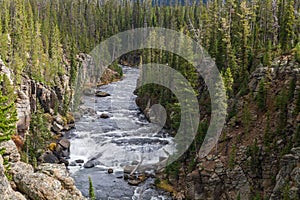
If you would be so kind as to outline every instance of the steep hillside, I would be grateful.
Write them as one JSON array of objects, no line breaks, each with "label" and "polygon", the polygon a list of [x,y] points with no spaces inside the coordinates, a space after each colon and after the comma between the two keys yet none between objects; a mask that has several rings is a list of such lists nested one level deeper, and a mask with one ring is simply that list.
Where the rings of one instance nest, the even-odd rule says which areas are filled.
[{"label": "steep hillside", "polygon": [[260,67],[251,74],[247,88],[247,92],[243,94],[240,93],[229,99],[229,113],[227,121],[217,146],[212,150],[210,154],[203,159],[199,159],[193,150],[188,152],[178,163],[174,164],[167,169],[165,175],[160,176],[160,181],[167,180],[175,188],[177,197],[184,196],[189,199],[298,199],[300,194],[300,111],[300,64],[294,60],[293,56],[284,56],[275,60],[270,68]]}]

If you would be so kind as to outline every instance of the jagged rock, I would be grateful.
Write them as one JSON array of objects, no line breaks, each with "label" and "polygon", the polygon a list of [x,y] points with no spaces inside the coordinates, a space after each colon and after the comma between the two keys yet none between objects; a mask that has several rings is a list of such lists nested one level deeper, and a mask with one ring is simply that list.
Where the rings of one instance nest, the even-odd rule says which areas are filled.
[{"label": "jagged rock", "polygon": [[76,188],[73,180],[69,175],[64,165],[56,164],[43,164],[37,168],[38,172],[34,173],[33,168],[29,165],[25,163],[20,162],[13,164],[11,171],[12,172],[14,181],[19,191],[25,194],[32,199],[41,199],[45,200],[58,199],[56,200],[65,199],[84,199],[81,194]]},{"label": "jagged rock", "polygon": [[299,158],[300,156],[300,147],[295,147],[297,148],[292,148],[291,151],[291,153],[298,156]]},{"label": "jagged rock", "polygon": [[57,143],[60,145],[65,149],[69,149],[70,147],[70,141],[68,139],[64,138],[62,139]]},{"label": "jagged rock", "polygon": [[61,164],[42,164],[36,169],[39,171],[55,178],[61,182],[64,189],[65,189],[72,195],[79,196],[79,197],[81,196],[81,192],[75,187],[73,177],[72,179],[69,175],[69,173],[66,168],[65,165]]},{"label": "jagged rock", "polygon": [[0,149],[5,148],[5,152],[3,156],[7,156],[9,157],[9,161],[12,162],[16,162],[20,161],[20,155],[18,151],[17,147],[13,141],[11,140],[7,141],[5,141],[0,143]]},{"label": "jagged rock", "polygon": [[[4,172],[5,170],[3,166],[0,161],[0,195],[2,200],[26,200],[26,199],[21,193],[17,192],[16,192],[12,189],[10,184]],[[0,158],[1,159],[2,159],[1,155]]]},{"label": "jagged rock", "polygon": [[58,142],[55,150],[54,153],[59,159],[66,157],[66,158],[69,157],[70,153],[70,141],[68,139],[64,138],[62,139]]},{"label": "jagged rock", "polygon": [[64,130],[64,126],[61,125],[56,122],[53,122],[52,130],[56,133],[59,133],[63,131]]},{"label": "jagged rock", "polygon": [[18,90],[18,96],[17,100],[16,105],[18,116],[17,128],[19,133],[21,134],[26,132],[28,130],[30,123],[30,118],[31,120],[30,113],[31,115],[30,103],[30,99],[28,96],[28,90],[26,86],[25,87],[24,85],[23,90],[24,91]]},{"label": "jagged rock", "polygon": [[61,115],[59,115],[54,118],[54,119],[59,125],[63,126],[65,122],[64,121]]}]

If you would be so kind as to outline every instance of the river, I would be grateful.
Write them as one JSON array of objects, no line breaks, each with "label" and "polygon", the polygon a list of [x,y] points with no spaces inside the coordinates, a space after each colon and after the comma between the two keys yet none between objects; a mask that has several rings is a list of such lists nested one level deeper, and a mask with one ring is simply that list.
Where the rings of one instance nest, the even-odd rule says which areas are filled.
[{"label": "river", "polygon": [[[143,183],[137,186],[131,186],[123,178],[123,167],[138,161],[143,157],[143,164],[153,164],[158,162],[160,158],[167,157],[166,151],[172,151],[173,138],[169,136],[159,125],[148,122],[140,111],[135,102],[136,97],[133,93],[136,88],[137,81],[139,76],[139,70],[135,68],[123,67],[124,78],[120,81],[103,86],[98,89],[111,95],[107,97],[84,96],[84,107],[92,109],[96,111],[95,115],[86,114],[76,124],[76,128],[71,134],[71,149],[70,162],[80,159],[86,162],[92,159],[97,165],[93,168],[85,168],[80,165],[69,167],[73,178],[77,187],[81,190],[84,196],[88,196],[88,192],[89,186],[88,177],[91,177],[95,190],[96,198],[102,200],[110,199],[127,200],[131,199],[133,200],[144,199],[155,200],[172,199],[169,195],[153,186],[154,178],[149,178]],[[110,117],[106,119],[98,117],[104,113]],[[111,167],[115,173],[110,174],[106,171]]]}]

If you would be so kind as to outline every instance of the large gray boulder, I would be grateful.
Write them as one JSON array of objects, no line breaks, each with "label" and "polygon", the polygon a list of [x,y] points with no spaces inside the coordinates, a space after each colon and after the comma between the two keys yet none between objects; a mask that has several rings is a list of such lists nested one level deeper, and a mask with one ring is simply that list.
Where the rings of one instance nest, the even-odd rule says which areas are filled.
[{"label": "large gray boulder", "polygon": [[73,199],[77,200],[85,199],[82,195],[80,191],[76,188],[74,184],[74,180],[70,177],[68,172],[63,164],[53,164],[45,163],[37,167],[37,172],[34,172],[32,166],[22,162],[17,162],[12,165],[11,172],[13,175],[13,179],[16,185],[18,190],[29,197],[30,199],[49,200]]},{"label": "large gray boulder", "polygon": [[3,156],[9,158],[9,161],[12,162],[16,162],[20,161],[20,155],[18,151],[17,147],[13,141],[11,140],[7,141],[5,141],[0,143],[0,149],[1,149],[5,148],[5,152]]},{"label": "large gray boulder", "polygon": [[1,156],[0,157],[0,195],[2,200],[26,200],[26,199],[21,193],[17,192],[16,192],[12,189],[10,184],[6,176],[5,175],[5,170],[3,165],[3,160]]}]

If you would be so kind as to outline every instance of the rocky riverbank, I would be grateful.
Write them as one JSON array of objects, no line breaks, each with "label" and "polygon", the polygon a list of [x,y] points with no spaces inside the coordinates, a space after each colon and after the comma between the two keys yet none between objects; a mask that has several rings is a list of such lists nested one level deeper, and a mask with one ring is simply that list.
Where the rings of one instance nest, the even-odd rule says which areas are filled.
[{"label": "rocky riverbank", "polygon": [[[75,185],[73,180],[70,176],[66,166],[69,165],[68,159],[70,154],[70,141],[64,137],[65,132],[75,128],[75,121],[87,110],[80,109],[79,116],[70,112],[70,109],[64,106],[69,105],[71,108],[75,103],[75,92],[70,83],[70,77],[66,75],[60,75],[53,80],[54,86],[50,86],[46,84],[30,79],[27,75],[23,75],[19,86],[15,87],[16,101],[16,105],[18,117],[17,128],[17,134],[13,135],[11,140],[0,143],[0,150],[5,148],[3,156],[0,156],[0,177],[1,181],[0,188],[0,192],[2,199],[71,199],[85,199]],[[32,115],[40,108],[42,117],[45,121],[46,127],[51,133],[51,139],[45,142],[45,146],[43,146],[36,152],[36,162],[33,166],[24,162],[26,159],[24,148],[26,150],[25,142],[26,138],[30,136],[30,124],[32,121]],[[81,76],[82,80],[80,83],[79,93],[84,88],[99,84],[106,84],[120,77],[118,73],[108,68],[104,73],[104,76],[100,79],[96,78],[96,74],[90,74],[89,67],[93,67],[87,62],[91,60],[91,57],[85,54],[80,54],[77,58],[78,65],[82,71],[87,72],[84,76]],[[14,74],[4,64],[0,59],[0,73],[6,75],[12,84]],[[66,65],[65,68],[70,69],[69,62],[65,60]]]},{"label": "rocky riverbank", "polygon": [[34,169],[32,165],[20,161],[20,155],[16,146],[12,140],[0,143],[0,149],[5,148],[5,153],[0,158],[0,189],[1,199],[6,200],[14,199],[15,200],[36,199],[43,200],[59,200],[64,199],[75,200],[73,199],[81,200],[85,199],[79,190],[74,186],[74,180],[70,177],[65,165],[63,164],[53,164],[45,163],[38,166]]}]

